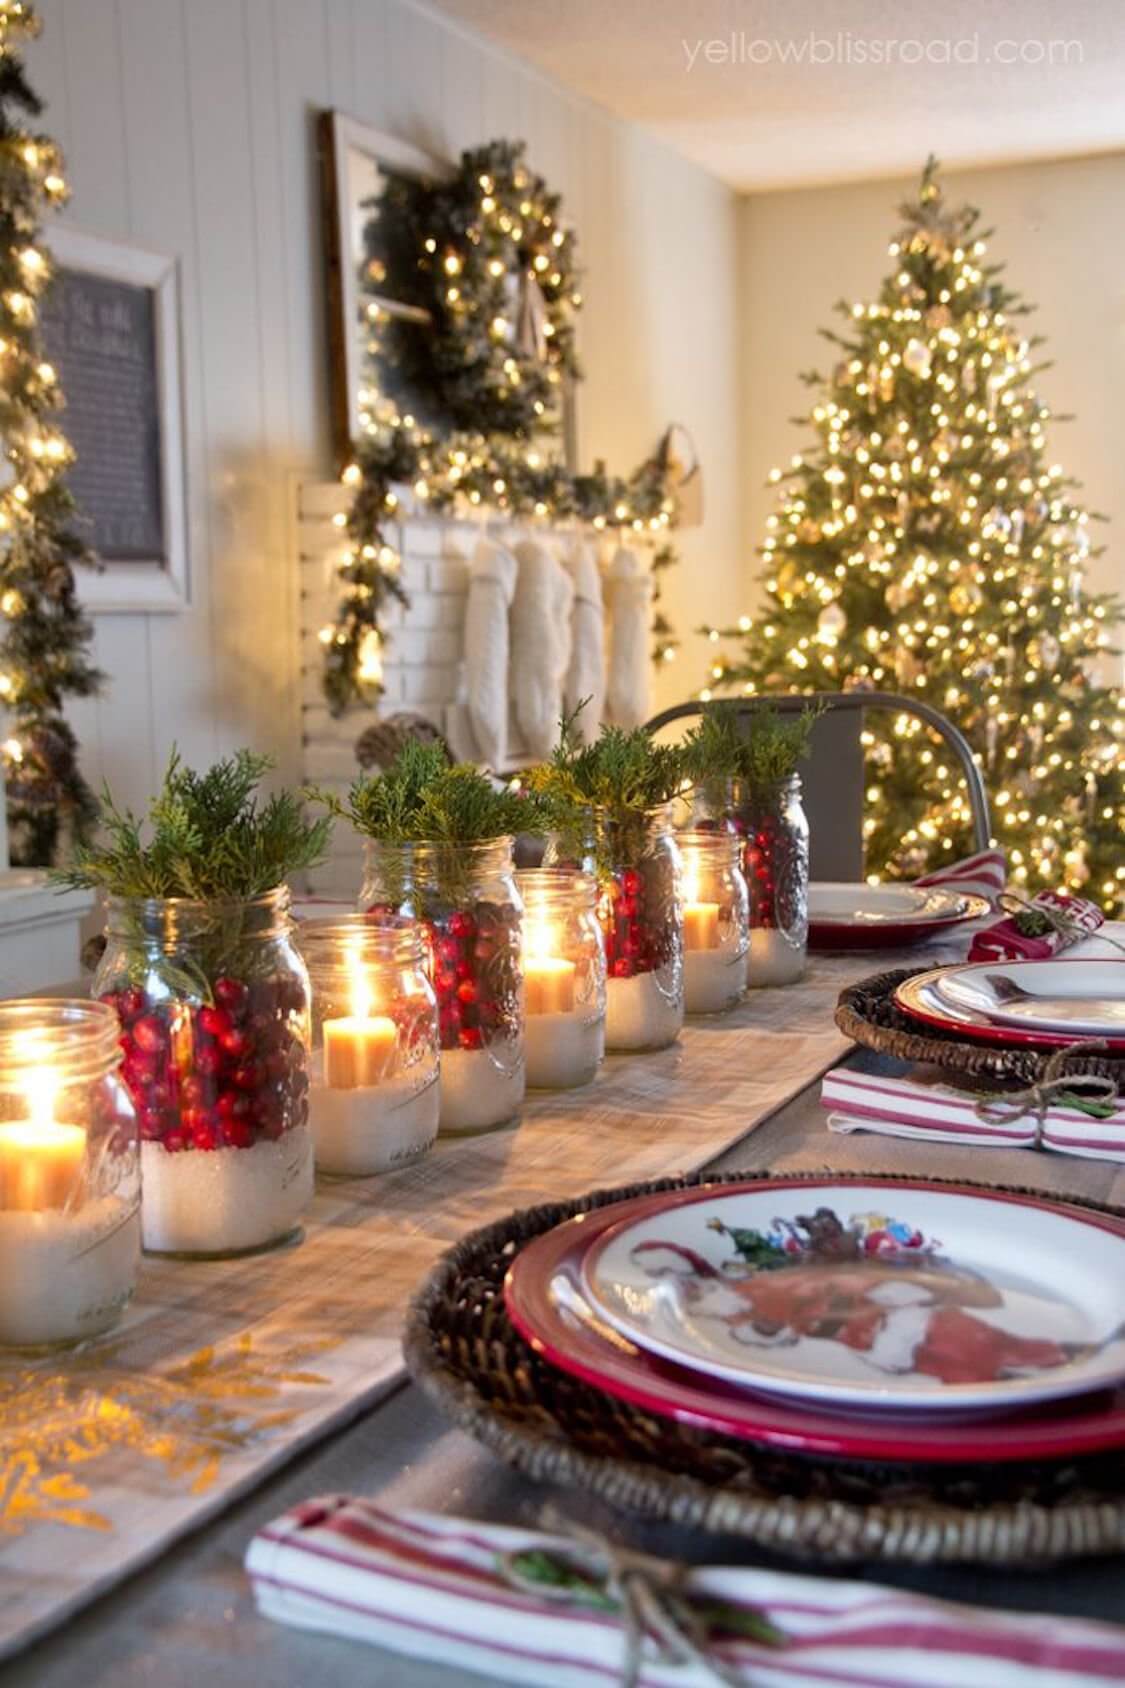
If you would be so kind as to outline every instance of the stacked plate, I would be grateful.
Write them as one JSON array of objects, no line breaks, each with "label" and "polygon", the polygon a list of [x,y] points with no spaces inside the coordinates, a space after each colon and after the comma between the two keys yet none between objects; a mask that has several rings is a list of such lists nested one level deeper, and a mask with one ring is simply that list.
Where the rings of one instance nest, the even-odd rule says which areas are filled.
[{"label": "stacked plate", "polygon": [[989,914],[991,906],[985,898],[937,887],[814,882],[809,887],[809,943],[812,948],[822,950],[874,949],[909,946]]},{"label": "stacked plate", "polygon": [[771,1179],[647,1195],[589,1212],[537,1237],[520,1251],[504,1282],[507,1310],[520,1333],[548,1363],[631,1405],[684,1424],[786,1451],[852,1459],[952,1463],[1065,1458],[1125,1446],[1125,1224],[1044,1199],[906,1179],[868,1185],[826,1178],[822,1181]]},{"label": "stacked plate", "polygon": [[1099,1040],[1107,1052],[1125,1052],[1125,961],[1062,959],[1030,961],[993,961],[937,969],[912,976],[899,984],[894,992],[897,1005],[912,1019],[972,1041],[1009,1046],[1063,1047],[1085,1040]]}]

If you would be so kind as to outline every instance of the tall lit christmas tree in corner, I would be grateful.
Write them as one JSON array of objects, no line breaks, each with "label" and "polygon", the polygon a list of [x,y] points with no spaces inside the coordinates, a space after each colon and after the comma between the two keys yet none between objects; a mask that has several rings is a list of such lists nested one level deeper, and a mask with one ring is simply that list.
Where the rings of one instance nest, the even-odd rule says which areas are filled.
[{"label": "tall lit christmas tree in corner", "polygon": [[[1115,597],[1085,589],[1091,517],[1076,499],[1076,483],[1047,459],[1048,408],[1034,393],[1036,345],[1021,324],[1030,309],[998,279],[1002,266],[988,264],[976,209],[947,205],[931,160],[889,251],[896,265],[873,304],[838,304],[848,328],[826,334],[840,355],[831,376],[804,375],[817,396],[809,416],[816,444],[771,478],[783,486],[763,550],[765,607],[710,637],[742,639],[742,656],[717,658],[711,685],[755,692],[867,688],[911,693],[945,711],[965,731],[986,774],[998,840],[1007,852],[1011,879],[1030,893],[1043,886],[1078,888],[1114,908],[1125,890],[1122,696],[1096,680],[1121,609]],[[871,711],[864,720],[867,755],[866,861],[869,877],[912,877],[971,848],[967,798],[939,741],[914,719]]]},{"label": "tall lit christmas tree in corner", "polygon": [[95,811],[91,792],[79,772],[75,737],[63,714],[66,696],[93,693],[101,678],[88,659],[91,628],[78,603],[73,568],[92,559],[73,527],[74,506],[63,477],[73,454],[55,419],[62,400],[53,368],[44,358],[38,323],[40,297],[50,278],[50,262],[39,242],[40,213],[64,203],[66,190],[59,151],[48,138],[31,131],[23,119],[38,117],[42,105],[26,81],[16,48],[39,31],[34,9],[23,0],[0,0],[0,436],[6,465],[0,471],[0,701],[9,722],[3,750],[12,861],[24,865],[50,865],[71,839],[87,831]]}]

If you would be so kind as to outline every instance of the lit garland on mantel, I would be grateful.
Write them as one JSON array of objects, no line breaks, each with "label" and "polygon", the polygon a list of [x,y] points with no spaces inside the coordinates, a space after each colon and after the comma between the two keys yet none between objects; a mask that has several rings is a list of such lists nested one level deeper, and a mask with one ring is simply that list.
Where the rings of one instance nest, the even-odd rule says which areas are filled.
[{"label": "lit garland on mantel", "polygon": [[[575,278],[573,233],[559,219],[560,200],[523,163],[523,144],[497,141],[465,153],[455,179],[432,188],[419,187],[395,205],[411,227],[432,293],[427,303],[437,324],[429,374],[439,406],[456,421],[484,423],[441,439],[387,401],[368,394],[361,408],[361,436],[341,480],[352,496],[350,509],[334,518],[349,536],[348,555],[337,571],[345,590],[335,621],[322,628],[324,692],[333,713],[376,700],[383,688],[383,614],[390,600],[407,603],[388,526],[400,514],[398,489],[410,488],[416,502],[444,512],[495,512],[504,516],[664,536],[652,560],[655,580],[654,661],[672,661],[679,645],[660,605],[660,575],[678,559],[668,537],[676,512],[659,459],[649,459],[627,479],[609,474],[601,462],[589,473],[576,473],[545,453],[536,436],[558,427],[557,407],[565,378],[579,379],[571,313],[582,305]],[[366,329],[373,338],[385,324],[377,303],[365,306]],[[364,274],[365,287],[378,286],[379,274]],[[524,343],[523,334],[543,336],[537,347]]]},{"label": "lit garland on mantel", "polygon": [[[663,473],[655,458],[644,464],[628,482],[608,474],[600,463],[590,474],[574,474],[557,461],[544,459],[531,445],[501,436],[457,435],[439,442],[407,418],[388,421],[366,435],[341,479],[353,496],[350,510],[333,518],[349,535],[348,555],[337,571],[346,589],[335,621],[319,631],[325,649],[323,685],[332,713],[339,714],[351,704],[371,704],[382,691],[384,638],[380,618],[389,600],[408,603],[399,575],[401,557],[387,538],[388,524],[400,514],[396,485],[410,487],[416,500],[435,510],[492,511],[515,517],[587,524],[595,530],[618,529],[625,533],[660,533],[666,537],[652,559],[657,592],[661,573],[678,559],[667,537],[675,511],[664,491]],[[653,623],[655,661],[673,661],[678,643],[658,601]]]},{"label": "lit garland on mantel", "polygon": [[31,131],[16,114],[38,115],[43,107],[27,83],[15,47],[39,34],[39,20],[28,0],[0,0],[0,435],[9,471],[0,488],[0,703],[10,716],[9,734],[3,745],[12,862],[22,865],[50,865],[68,841],[87,832],[97,807],[78,767],[76,738],[62,714],[66,697],[93,694],[102,678],[87,658],[92,629],[77,600],[73,566],[94,561],[72,526],[75,506],[63,479],[74,454],[55,419],[62,402],[54,369],[44,358],[38,323],[40,299],[51,277],[50,258],[39,242],[40,214],[63,205],[67,195],[60,151],[48,137]]}]

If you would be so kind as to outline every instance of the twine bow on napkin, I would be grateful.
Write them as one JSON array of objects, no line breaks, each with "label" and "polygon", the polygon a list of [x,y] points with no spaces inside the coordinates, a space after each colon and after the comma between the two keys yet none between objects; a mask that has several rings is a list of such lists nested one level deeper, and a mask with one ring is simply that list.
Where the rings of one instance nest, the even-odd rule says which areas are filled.
[{"label": "twine bow on napkin", "polygon": [[1036,1124],[1035,1148],[1041,1147],[1049,1108],[1052,1102],[1070,1106],[1092,1118],[1107,1119],[1115,1113],[1117,1105],[1117,1085],[1112,1077],[1091,1073],[1062,1074],[1062,1065],[1071,1055],[1103,1052],[1107,1046],[1101,1039],[1079,1041],[1056,1050],[1048,1060],[1038,1081],[1017,1092],[994,1092],[980,1098],[974,1111],[983,1122],[996,1125],[1016,1123],[1031,1112]]},{"label": "twine bow on napkin", "polygon": [[[1094,935],[1098,928],[1078,918],[1057,903],[1030,900],[1015,892],[1005,891],[996,898],[996,905],[999,910],[1013,919],[1022,934],[1029,937],[1039,936],[1048,931],[1055,931],[1069,945]],[[1125,954],[1125,944],[1100,932],[1098,939]]]},{"label": "twine bow on napkin", "polygon": [[570,1538],[564,1548],[556,1542],[500,1555],[498,1569],[512,1587],[546,1601],[592,1606],[621,1616],[625,1648],[621,1676],[622,1688],[634,1688],[640,1679],[646,1640],[653,1640],[663,1661],[676,1665],[693,1665],[726,1688],[752,1688],[746,1678],[729,1670],[710,1652],[714,1629],[739,1634],[766,1646],[779,1647],[785,1644],[785,1634],[759,1614],[740,1606],[689,1598],[687,1588],[688,1567],[613,1544],[596,1531],[574,1524],[547,1508],[542,1521],[547,1529]]}]

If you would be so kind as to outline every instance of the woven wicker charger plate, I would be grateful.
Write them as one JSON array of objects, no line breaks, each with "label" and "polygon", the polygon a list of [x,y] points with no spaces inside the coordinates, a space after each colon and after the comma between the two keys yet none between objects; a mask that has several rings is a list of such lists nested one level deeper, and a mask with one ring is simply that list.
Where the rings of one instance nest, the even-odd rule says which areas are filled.
[{"label": "woven wicker charger plate", "polygon": [[916,968],[879,973],[843,990],[835,1014],[836,1026],[854,1041],[879,1052],[910,1062],[934,1064],[967,1076],[1016,1081],[1028,1086],[1042,1079],[1052,1057],[1056,1057],[1052,1071],[1058,1075],[1095,1074],[1112,1078],[1125,1095],[1125,1057],[1104,1055],[1086,1051],[1068,1056],[1055,1049],[1036,1050],[1021,1046],[1004,1047],[974,1042],[916,1021],[900,1009],[894,999],[895,988],[905,980],[933,968]]},{"label": "woven wicker charger plate", "polygon": [[[844,1562],[1028,1564],[1125,1551],[1125,1451],[1050,1464],[990,1466],[920,1466],[832,1460],[760,1449],[740,1440],[690,1429],[617,1400],[548,1364],[514,1331],[501,1293],[504,1275],[522,1243],[576,1214],[639,1194],[769,1175],[755,1174],[659,1181],[524,1210],[468,1235],[444,1256],[421,1287],[408,1314],[404,1343],[406,1362],[417,1383],[456,1423],[510,1465],[533,1479],[577,1487],[632,1513],[745,1539],[793,1557]],[[1072,1204],[1121,1217],[1123,1211],[1091,1202]]]}]

